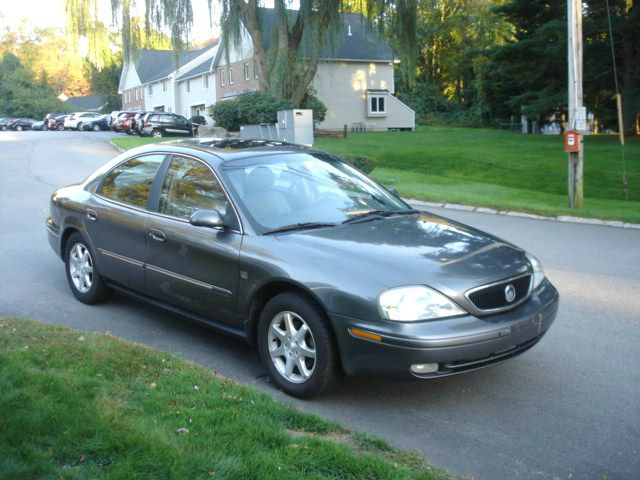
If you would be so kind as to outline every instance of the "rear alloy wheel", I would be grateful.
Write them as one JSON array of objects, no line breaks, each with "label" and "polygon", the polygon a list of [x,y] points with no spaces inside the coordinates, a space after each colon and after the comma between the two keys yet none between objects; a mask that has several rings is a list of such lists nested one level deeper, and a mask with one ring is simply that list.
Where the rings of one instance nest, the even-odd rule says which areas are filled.
[{"label": "rear alloy wheel", "polygon": [[152,137],[155,138],[162,138],[163,136],[161,131],[159,130],[154,130],[151,134]]},{"label": "rear alloy wheel", "polygon": [[96,124],[94,124],[92,128],[94,132],[95,131],[96,132],[100,131],[100,126]]},{"label": "rear alloy wheel", "polygon": [[301,294],[288,292],[276,296],[266,304],[261,314],[258,330],[258,344],[261,358],[276,383],[288,394],[302,398],[308,398],[321,394],[335,379],[337,367],[337,350],[332,331],[323,313],[318,306]]},{"label": "rear alloy wheel", "polygon": [[64,129],[64,125],[60,124],[62,125],[58,125],[57,128],[58,131],[64,131],[65,127]]},{"label": "rear alloy wheel", "polygon": [[23,129],[23,127],[19,125],[16,127],[16,131],[22,131]]},{"label": "rear alloy wheel", "polygon": [[103,280],[100,276],[94,261],[94,257],[88,243],[80,233],[74,233],[68,240],[65,251],[65,261],[67,278],[73,294],[79,300],[84,303],[91,304],[102,302],[110,296],[111,292],[107,287]]}]

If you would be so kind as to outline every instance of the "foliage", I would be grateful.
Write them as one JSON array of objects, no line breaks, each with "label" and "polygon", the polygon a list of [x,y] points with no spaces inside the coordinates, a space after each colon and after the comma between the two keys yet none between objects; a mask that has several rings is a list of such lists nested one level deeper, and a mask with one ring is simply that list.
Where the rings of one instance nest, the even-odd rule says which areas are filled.
[{"label": "foliage", "polygon": [[340,158],[347,163],[362,172],[366,174],[370,174],[375,168],[375,162],[372,158],[360,155],[344,155],[340,157]]},{"label": "foliage", "polygon": [[58,99],[44,74],[38,79],[33,72],[22,64],[18,57],[11,53],[5,52],[0,61],[0,111],[4,115],[16,117],[32,117],[38,119],[43,117],[49,112],[66,112],[66,105]]},{"label": "foliage", "polygon": [[118,92],[120,76],[122,69],[122,62],[120,56],[114,56],[110,62],[103,65],[104,66],[100,69],[88,61],[85,62],[85,72],[90,81],[91,90],[94,94],[99,95],[104,106],[105,113],[121,109],[121,96]]},{"label": "foliage", "polygon": [[320,124],[324,120],[326,116],[327,108],[321,100],[316,97],[314,93],[309,89],[301,101],[300,108],[303,109],[311,109],[313,112],[313,119],[314,125]]},{"label": "foliage", "polygon": [[189,119],[192,123],[196,123],[197,124],[202,125],[206,123],[206,121],[204,117],[200,115],[194,115]]},{"label": "foliage", "polygon": [[0,34],[0,56],[6,52],[15,54],[24,66],[37,74],[41,78],[46,77],[48,83],[53,89],[56,95],[63,93],[69,97],[81,96],[89,94],[90,90],[88,82],[84,74],[82,59],[70,48],[64,36],[54,28],[46,28],[32,27],[22,23],[17,25],[6,26]]},{"label": "foliage", "polygon": [[230,131],[235,131],[239,130],[240,125],[248,125],[264,123],[277,123],[277,111],[281,110],[295,108],[292,103],[284,100],[280,100],[268,92],[256,91],[254,92],[246,92],[232,99],[217,102],[213,107],[213,117],[217,125],[222,127]]}]

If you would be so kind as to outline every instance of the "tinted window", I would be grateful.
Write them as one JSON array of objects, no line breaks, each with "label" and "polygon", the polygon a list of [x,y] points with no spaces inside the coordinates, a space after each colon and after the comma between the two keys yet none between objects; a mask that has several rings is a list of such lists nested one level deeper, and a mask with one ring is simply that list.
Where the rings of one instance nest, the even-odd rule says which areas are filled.
[{"label": "tinted window", "polygon": [[159,205],[159,212],[180,218],[187,219],[196,211],[206,209],[217,210],[222,216],[226,214],[228,203],[225,195],[220,185],[208,166],[201,162],[193,159],[180,156],[174,156],[170,164],[163,182]]},{"label": "tinted window", "polygon": [[120,164],[107,174],[101,188],[101,195],[111,199],[146,209],[147,200],[156,174],[165,156],[163,155],[147,155],[134,158]]},{"label": "tinted window", "polygon": [[160,121],[164,123],[173,123],[174,121],[173,117],[169,115],[162,115]]}]

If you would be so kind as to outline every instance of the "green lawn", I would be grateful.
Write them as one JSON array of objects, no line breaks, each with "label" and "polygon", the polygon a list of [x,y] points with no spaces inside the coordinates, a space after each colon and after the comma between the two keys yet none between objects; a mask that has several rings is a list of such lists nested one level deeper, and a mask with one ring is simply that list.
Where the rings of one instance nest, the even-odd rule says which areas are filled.
[{"label": "green lawn", "polygon": [[[315,147],[339,154],[357,154],[372,157],[377,164],[372,176],[384,184],[394,187],[404,196],[431,201],[459,203],[503,209],[525,211],[554,216],[564,214],[640,223],[640,139],[629,138],[626,149],[630,201],[625,201],[622,188],[622,164],[620,147],[616,136],[592,136],[586,138],[585,157],[585,208],[573,211],[567,207],[566,185],[567,181],[566,157],[560,136],[525,135],[493,130],[446,127],[420,127],[417,132],[382,132],[350,133],[347,139],[317,139]],[[148,139],[130,138],[114,139],[124,149],[148,142]]]},{"label": "green lawn", "polygon": [[173,355],[121,340],[107,334],[92,334],[22,319],[0,319],[0,478],[121,479],[339,479],[440,479],[452,477],[424,465],[418,455],[391,449],[381,441],[347,431],[336,425],[282,404],[253,388],[244,387]]}]

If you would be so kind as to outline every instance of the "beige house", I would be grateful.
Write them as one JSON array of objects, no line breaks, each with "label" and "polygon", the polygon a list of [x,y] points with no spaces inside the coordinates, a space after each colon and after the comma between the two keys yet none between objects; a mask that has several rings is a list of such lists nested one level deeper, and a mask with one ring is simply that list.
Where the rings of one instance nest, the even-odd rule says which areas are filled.
[{"label": "beige house", "polygon": [[[327,107],[326,118],[317,128],[332,130],[355,129],[379,130],[400,129],[414,130],[415,126],[415,112],[395,97],[394,64],[397,60],[392,50],[361,14],[342,14],[343,26],[337,48],[325,49],[312,84],[317,96]],[[179,113],[187,117],[197,114],[204,116],[208,123],[212,122],[208,107],[217,102],[232,98],[244,92],[258,89],[258,73],[249,35],[245,32],[239,46],[232,48],[227,58],[224,47],[218,44],[185,54],[177,67],[170,51],[142,51],[133,62],[125,62],[120,83],[120,92],[123,97],[123,108],[157,110]],[[273,10],[265,9],[266,20],[273,15]],[[270,48],[266,40],[265,48]]]}]

